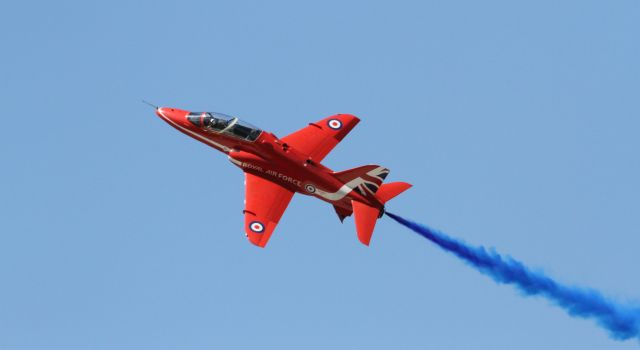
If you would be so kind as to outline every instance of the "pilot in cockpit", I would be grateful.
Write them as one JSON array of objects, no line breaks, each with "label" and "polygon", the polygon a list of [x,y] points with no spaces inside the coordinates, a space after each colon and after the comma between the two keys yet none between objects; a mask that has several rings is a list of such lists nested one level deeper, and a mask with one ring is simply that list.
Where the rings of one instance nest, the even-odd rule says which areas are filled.
[{"label": "pilot in cockpit", "polygon": [[188,119],[192,123],[197,126],[204,127],[216,131],[220,131],[224,129],[229,125],[229,121],[221,117],[216,117],[211,113],[207,112],[205,113],[195,112],[189,114]]},{"label": "pilot in cockpit", "polygon": [[255,141],[263,131],[247,123],[243,122],[238,119],[221,113],[209,112],[191,112],[186,118],[195,126],[201,127],[210,132],[214,132],[248,141]]},{"label": "pilot in cockpit", "polygon": [[211,115],[211,113],[205,113],[204,117],[202,122],[204,127],[212,129],[218,131],[225,129],[229,124],[229,121],[220,118],[216,118]]}]

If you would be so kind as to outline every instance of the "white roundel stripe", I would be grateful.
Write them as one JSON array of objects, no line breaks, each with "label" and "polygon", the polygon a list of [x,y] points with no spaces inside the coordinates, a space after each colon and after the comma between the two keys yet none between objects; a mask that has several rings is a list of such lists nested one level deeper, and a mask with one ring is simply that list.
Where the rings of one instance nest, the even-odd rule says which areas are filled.
[{"label": "white roundel stripe", "polygon": [[253,232],[257,233],[261,233],[263,232],[265,228],[263,224],[261,222],[257,221],[254,221],[249,224],[249,229]]},{"label": "white roundel stripe", "polygon": [[315,186],[311,184],[307,184],[306,186],[305,184],[305,190],[310,193],[314,193],[316,192],[316,188]]},{"label": "white roundel stripe", "polygon": [[342,123],[340,120],[336,119],[330,119],[327,123],[330,128],[336,130],[340,129],[342,127]]}]

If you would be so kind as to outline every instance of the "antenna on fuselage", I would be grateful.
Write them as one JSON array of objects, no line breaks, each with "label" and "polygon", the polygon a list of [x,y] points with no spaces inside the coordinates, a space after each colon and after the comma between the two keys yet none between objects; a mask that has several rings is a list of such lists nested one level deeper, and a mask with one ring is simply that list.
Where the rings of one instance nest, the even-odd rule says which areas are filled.
[{"label": "antenna on fuselage", "polygon": [[152,107],[157,110],[159,107],[152,104],[144,100],[142,100],[143,103],[148,105]]}]

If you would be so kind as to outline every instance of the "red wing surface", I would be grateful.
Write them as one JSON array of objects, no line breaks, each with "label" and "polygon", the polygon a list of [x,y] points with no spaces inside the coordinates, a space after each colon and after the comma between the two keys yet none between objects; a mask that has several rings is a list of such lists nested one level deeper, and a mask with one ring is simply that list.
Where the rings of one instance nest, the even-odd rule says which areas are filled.
[{"label": "red wing surface", "polygon": [[265,246],[292,198],[294,193],[272,182],[257,176],[251,174],[245,173],[245,231],[249,240],[254,244],[261,247]]},{"label": "red wing surface", "polygon": [[347,114],[338,114],[326,118],[315,123],[311,123],[306,127],[281,139],[294,148],[310,157],[314,161],[319,162],[354,128],[359,121],[357,117]]}]

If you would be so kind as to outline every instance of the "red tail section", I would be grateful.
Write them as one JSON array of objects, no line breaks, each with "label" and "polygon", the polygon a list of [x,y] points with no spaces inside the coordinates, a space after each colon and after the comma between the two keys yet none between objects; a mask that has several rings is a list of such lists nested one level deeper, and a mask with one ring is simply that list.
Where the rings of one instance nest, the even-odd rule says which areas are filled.
[{"label": "red tail section", "polygon": [[411,184],[403,182],[392,182],[394,183],[383,184],[377,192],[376,196],[383,204],[387,202],[408,189],[413,186]]},{"label": "red tail section", "polygon": [[380,213],[379,209],[372,207],[360,202],[352,201],[352,204],[354,212],[354,217],[358,238],[363,244],[368,246],[370,242],[376,223]]},{"label": "red tail section", "polygon": [[389,169],[378,165],[367,165],[334,173],[335,177],[344,183],[350,183],[358,178],[355,190],[362,194],[366,191],[372,194],[376,193],[386,177],[389,173]]},{"label": "red tail section", "polygon": [[[370,242],[377,220],[382,215],[381,210],[356,201],[352,201],[352,205],[358,238],[362,243],[368,246]],[[383,184],[376,193],[376,196],[383,204],[410,188],[412,185],[402,182],[393,182],[395,183]]]}]

